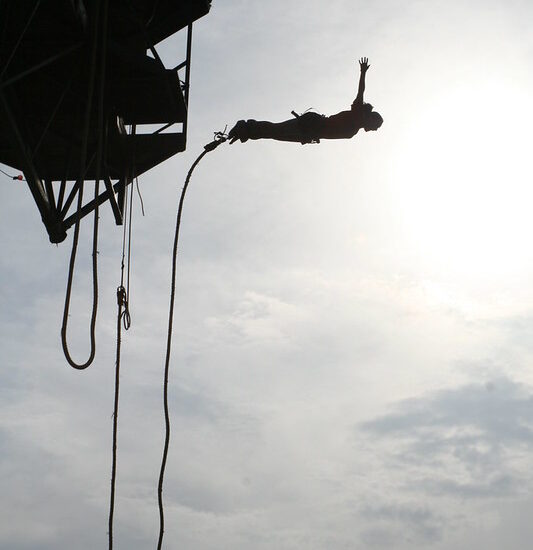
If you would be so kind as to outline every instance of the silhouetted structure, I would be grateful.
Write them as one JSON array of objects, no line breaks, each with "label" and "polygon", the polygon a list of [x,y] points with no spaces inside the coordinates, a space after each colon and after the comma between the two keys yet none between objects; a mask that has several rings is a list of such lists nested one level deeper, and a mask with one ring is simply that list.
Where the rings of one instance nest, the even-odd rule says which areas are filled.
[{"label": "silhouetted structure", "polygon": [[229,133],[230,144],[238,141],[245,142],[249,139],[271,139],[283,141],[306,143],[317,143],[322,139],[350,139],[362,128],[366,131],[373,131],[378,129],[384,120],[373,108],[370,104],[364,103],[365,77],[369,66],[367,58],[360,58],[360,76],[357,96],[353,102],[349,111],[343,111],[330,116],[326,116],[313,112],[307,112],[301,115],[292,112],[295,118],[278,123],[265,121],[247,120],[240,120]]},{"label": "silhouetted structure", "polygon": [[[3,0],[0,4],[0,161],[23,172],[52,242],[65,240],[67,229],[101,203],[109,199],[118,225],[122,223],[125,187],[137,176],[184,149],[186,145],[192,23],[209,12],[211,0]],[[165,68],[155,48],[156,44],[185,27],[188,33],[185,59],[172,69]],[[80,211],[69,212],[84,180],[102,180],[107,189],[97,199],[87,202]],[[136,126],[147,124],[165,125],[150,134],[137,134]],[[171,133],[161,132],[176,122],[182,127]],[[181,69],[185,74],[183,81],[179,75]],[[68,190],[66,182],[75,182]],[[128,134],[126,125],[133,127]]]}]

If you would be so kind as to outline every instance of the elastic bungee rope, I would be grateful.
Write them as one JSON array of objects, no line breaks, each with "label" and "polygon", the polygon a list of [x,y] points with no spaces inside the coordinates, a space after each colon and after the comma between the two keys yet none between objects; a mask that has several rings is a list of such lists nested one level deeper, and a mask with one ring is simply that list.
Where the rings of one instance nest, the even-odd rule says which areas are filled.
[{"label": "elastic bungee rope", "polygon": [[165,438],[158,485],[158,500],[160,520],[159,534],[157,550],[161,550],[162,546],[164,531],[164,517],[163,490],[164,478],[170,440],[170,420],[168,402],[168,382],[171,351],[174,307],[176,288],[177,257],[179,236],[183,206],[185,197],[192,173],[196,167],[207,153],[212,151],[221,144],[228,140],[227,135],[222,132],[215,132],[215,139],[204,147],[204,151],[199,155],[192,165],[187,175],[181,194],[178,208],[173,248],[172,261],[171,288],[168,321],[167,339],[164,374],[163,399],[165,422]]}]

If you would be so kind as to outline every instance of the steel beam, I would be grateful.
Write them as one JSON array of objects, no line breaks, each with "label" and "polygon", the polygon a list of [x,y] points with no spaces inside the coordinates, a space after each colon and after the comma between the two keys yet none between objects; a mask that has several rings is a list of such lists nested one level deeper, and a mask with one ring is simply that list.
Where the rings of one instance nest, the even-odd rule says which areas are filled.
[{"label": "steel beam", "polygon": [[123,217],[122,212],[117,202],[115,192],[111,181],[109,177],[105,175],[104,182],[107,192],[109,196],[109,200],[115,219],[117,225],[123,225]]},{"label": "steel beam", "polygon": [[[80,209],[64,220],[61,225],[64,231],[65,231],[75,224],[77,220],[80,220],[94,210],[96,206],[101,204],[110,199],[110,193],[107,189],[95,199],[89,202]],[[118,192],[120,198],[120,190],[124,188],[129,182],[125,184],[123,179],[112,186],[112,192],[113,194]]]},{"label": "steel beam", "polygon": [[20,73],[19,74],[0,83],[0,91],[17,81],[42,68],[68,55],[77,49],[81,48],[84,43],[80,43],[72,46],[68,48],[64,51],[57,54]]}]

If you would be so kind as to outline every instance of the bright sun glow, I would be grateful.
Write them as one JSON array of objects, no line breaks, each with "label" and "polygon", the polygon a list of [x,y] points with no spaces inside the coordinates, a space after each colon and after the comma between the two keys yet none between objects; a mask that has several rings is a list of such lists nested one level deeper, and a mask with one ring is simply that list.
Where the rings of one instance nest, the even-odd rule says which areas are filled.
[{"label": "bright sun glow", "polygon": [[467,281],[482,278],[496,280],[533,270],[532,222],[533,192],[529,145],[532,114],[528,99],[515,90],[488,86],[483,89],[457,89],[427,103],[412,120],[392,175],[396,183],[398,206],[405,230],[405,237],[418,251],[424,269],[444,271],[451,277]]}]

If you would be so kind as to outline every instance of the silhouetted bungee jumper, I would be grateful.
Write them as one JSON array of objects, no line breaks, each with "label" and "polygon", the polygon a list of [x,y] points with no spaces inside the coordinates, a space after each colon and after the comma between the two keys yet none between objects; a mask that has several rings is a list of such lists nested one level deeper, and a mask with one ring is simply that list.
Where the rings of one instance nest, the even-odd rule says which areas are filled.
[{"label": "silhouetted bungee jumper", "polygon": [[244,143],[249,139],[272,139],[281,141],[298,142],[303,144],[312,143],[319,143],[321,139],[349,139],[356,135],[361,128],[367,131],[375,131],[382,125],[383,119],[379,113],[373,110],[373,106],[363,100],[366,73],[369,67],[368,58],[364,57],[359,60],[360,68],[360,76],[357,96],[351,105],[351,109],[329,116],[322,115],[315,112],[306,112],[300,115],[292,111],[295,118],[278,123],[266,121],[246,120],[240,120],[230,131],[228,135],[231,144],[238,140]]}]

